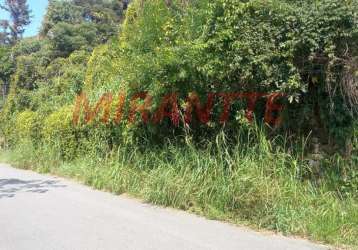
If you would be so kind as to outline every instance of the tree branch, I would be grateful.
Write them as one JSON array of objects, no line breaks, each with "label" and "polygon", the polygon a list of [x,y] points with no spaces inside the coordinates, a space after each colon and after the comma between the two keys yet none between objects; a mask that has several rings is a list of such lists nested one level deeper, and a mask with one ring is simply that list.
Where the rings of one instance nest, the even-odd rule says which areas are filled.
[{"label": "tree branch", "polygon": [[8,12],[10,12],[9,8],[8,8],[5,6],[1,4],[0,5],[0,9],[2,9]]}]

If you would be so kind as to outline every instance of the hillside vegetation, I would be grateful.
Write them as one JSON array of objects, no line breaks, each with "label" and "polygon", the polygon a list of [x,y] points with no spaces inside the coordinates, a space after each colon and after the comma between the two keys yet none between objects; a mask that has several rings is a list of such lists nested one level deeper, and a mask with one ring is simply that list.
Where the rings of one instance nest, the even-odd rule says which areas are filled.
[{"label": "hillside vegetation", "polygon": [[[22,166],[76,178],[94,187],[118,193],[128,193],[153,203],[192,211],[209,217],[300,236],[340,246],[358,246],[358,0],[344,0],[295,1],[289,0],[165,0],[104,1],[51,0],[39,36],[20,40],[12,45],[0,45],[0,81],[10,82],[10,92],[2,108],[0,125],[5,149],[1,157]],[[245,112],[249,105],[246,99],[235,99],[232,103],[227,122],[219,122],[225,107],[225,98],[215,97],[210,121],[204,123],[194,110],[189,124],[185,120],[186,100],[195,93],[204,105],[209,93],[280,93],[279,104],[285,108],[274,115],[276,123],[265,124],[266,101],[257,101],[250,120]],[[103,95],[111,92],[113,99],[97,109],[98,115],[88,122],[86,111],[78,112],[78,123],[73,122],[76,99],[81,93],[86,95],[93,110]],[[155,117],[156,110],[168,111],[161,106],[167,94],[176,93],[178,100],[178,117],[177,125],[169,116]],[[133,113],[133,97],[140,92],[151,96],[151,103],[140,112]],[[141,97],[136,99],[138,105],[148,100]],[[149,122],[142,122],[143,114],[149,115]],[[123,119],[119,123],[115,116],[116,111]],[[123,110],[117,111],[124,96]],[[102,121],[107,112],[108,121]]]}]

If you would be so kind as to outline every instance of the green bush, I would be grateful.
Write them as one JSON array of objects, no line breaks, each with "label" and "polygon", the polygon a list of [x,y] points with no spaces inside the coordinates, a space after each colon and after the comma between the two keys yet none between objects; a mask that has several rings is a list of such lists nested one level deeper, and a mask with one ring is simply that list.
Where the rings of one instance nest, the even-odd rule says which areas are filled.
[{"label": "green bush", "polygon": [[61,156],[67,159],[75,157],[76,153],[77,143],[74,128],[72,122],[73,110],[73,106],[65,106],[60,109],[56,111],[51,114],[44,120],[43,129],[43,139],[45,143],[56,148]]},{"label": "green bush", "polygon": [[17,115],[15,119],[15,125],[14,134],[15,134],[17,138],[17,142],[20,143],[24,141],[31,141],[34,135],[35,131],[35,127],[39,117],[38,113],[29,110],[25,110]]},{"label": "green bush", "polygon": [[[234,222],[242,220],[267,228],[289,233],[297,233],[328,242],[357,244],[357,168],[358,155],[357,104],[354,89],[356,81],[358,28],[357,21],[358,2],[346,0],[297,1],[289,0],[230,0],[152,1],[134,0],[127,10],[125,20],[120,23],[123,7],[118,1],[52,1],[43,24],[41,40],[32,39],[20,42],[12,50],[16,60],[10,61],[10,50],[0,49],[0,61],[5,63],[0,76],[3,81],[11,78],[11,92],[1,113],[1,130],[20,161],[41,163],[43,169],[79,177],[97,188],[104,188],[117,192],[129,192],[155,203],[198,211],[214,218],[224,218]],[[196,117],[189,126],[173,126],[168,118],[158,125],[127,122],[130,98],[140,91],[147,91],[154,99],[149,111],[157,111],[164,95],[174,92],[179,93],[181,112],[189,93],[195,91],[203,101],[209,92],[282,92],[286,94],[282,101],[285,105],[283,125],[272,129],[263,124],[265,103],[260,101],[255,112],[255,122],[250,124],[245,117],[246,101],[237,101],[232,105],[230,120],[224,126],[215,121],[203,126]],[[93,108],[104,93],[113,93],[111,117],[106,125],[100,121],[100,115],[87,125],[82,121],[77,127],[72,124],[73,106],[76,95],[84,90]],[[113,119],[119,91],[127,93],[127,102],[123,112],[124,120],[118,126]],[[216,100],[212,116],[217,121],[223,109],[222,101]],[[318,154],[310,154],[312,136],[321,140],[312,146],[320,146]],[[344,146],[351,150],[352,157],[342,156]],[[101,3],[100,8],[93,8],[93,2]],[[119,24],[119,32],[113,36]]]}]

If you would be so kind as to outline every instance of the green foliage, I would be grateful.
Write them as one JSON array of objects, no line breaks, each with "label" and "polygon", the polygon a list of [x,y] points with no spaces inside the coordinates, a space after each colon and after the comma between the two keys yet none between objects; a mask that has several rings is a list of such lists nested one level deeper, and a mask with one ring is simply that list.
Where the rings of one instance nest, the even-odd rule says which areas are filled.
[{"label": "green foliage", "polygon": [[69,159],[75,156],[77,147],[75,135],[72,124],[72,116],[73,106],[65,106],[51,114],[44,120],[43,127],[43,138],[45,142],[52,146],[58,151],[60,155],[66,159]]},{"label": "green foliage", "polygon": [[[313,2],[305,1],[294,4],[283,1],[251,1],[247,2],[223,0],[211,4],[208,21],[205,27],[203,50],[204,59],[201,64],[200,69],[210,82],[221,82],[219,88],[231,91],[235,89],[243,90],[278,91],[286,93],[289,101],[299,101],[301,111],[295,110],[285,123],[296,125],[298,120],[303,120],[307,116],[306,124],[313,120],[325,121],[324,117],[328,115],[335,118],[310,127],[310,130],[346,130],[347,133],[337,134],[336,139],[343,138],[352,133],[351,127],[353,116],[347,112],[341,92],[335,91],[342,88],[341,78],[345,64],[349,59],[357,56],[357,19],[353,12],[357,7],[357,1],[343,1],[329,0]],[[314,108],[322,110],[320,114],[313,114]],[[306,104],[312,105],[305,114]],[[339,110],[332,110],[333,105]]]},{"label": "green foliage", "polygon": [[40,71],[39,69],[38,71],[38,62],[36,57],[31,55],[29,56],[21,56],[17,58],[16,72],[13,76],[13,83],[19,88],[27,90],[32,90],[37,87],[36,86],[36,82],[39,77]]},{"label": "green foliage", "polygon": [[24,38],[15,45],[12,48],[12,53],[14,57],[29,55],[30,55],[39,51],[40,51],[43,44],[43,41],[40,40],[36,38]]},{"label": "green foliage", "polygon": [[91,56],[88,61],[88,65],[86,71],[84,85],[85,83],[85,91],[91,91],[105,85],[119,81],[115,84],[120,84],[118,77],[118,73],[119,69],[117,60],[113,60],[115,53],[113,50],[114,46],[111,44],[107,44],[105,45],[99,46],[94,49]]},{"label": "green foliage", "polygon": [[[189,92],[196,91],[203,99],[208,92],[282,92],[287,94],[284,126],[277,132],[290,133],[306,136],[313,131],[314,137],[321,137],[321,143],[329,143],[340,148],[353,134],[353,125],[356,119],[347,102],[343,88],[342,75],[347,75],[346,63],[357,55],[357,21],[354,11],[358,7],[355,1],[326,0],[315,3],[308,1],[299,2],[271,0],[266,2],[222,0],[216,1],[170,1],[137,1],[130,5],[118,37],[102,45],[97,46],[114,34],[105,27],[114,27],[121,19],[125,7],[122,1],[51,1],[42,29],[43,40],[27,39],[17,44],[12,50],[17,63],[15,72],[12,76],[13,95],[6,110],[19,111],[31,109],[47,115],[62,107],[73,103],[75,95],[85,89],[93,104],[104,92],[126,91],[129,97],[140,91],[148,91],[153,98],[152,112],[157,109],[164,95],[171,92],[177,92],[182,100],[186,98]],[[142,138],[155,139],[187,134],[185,129],[171,127],[168,119],[158,126],[143,126],[139,123],[116,126],[113,122],[108,126],[101,127],[109,144],[119,145],[124,137],[131,136],[130,142]],[[225,125],[227,132],[231,133],[239,126],[245,123],[240,112],[247,105],[242,101],[234,104],[229,122]],[[217,133],[218,125],[202,126],[194,122],[190,128],[194,138],[204,138]],[[259,103],[256,112],[256,122],[262,123],[264,103]],[[213,119],[217,119],[222,111],[222,104],[218,103],[214,108]],[[112,140],[113,133],[119,137]]]},{"label": "green foliage", "polygon": [[0,80],[4,83],[8,83],[9,81],[10,75],[13,73],[14,69],[14,64],[11,58],[11,51],[9,47],[5,46],[0,46]]},{"label": "green foliage", "polygon": [[[199,148],[189,142],[180,144],[168,142],[160,146],[144,143],[146,147],[133,147],[123,144],[104,157],[99,157],[95,151],[87,151],[76,160],[63,163],[54,157],[47,159],[49,146],[34,151],[29,147],[13,153],[11,160],[21,166],[34,165],[36,169],[75,178],[91,186],[119,194],[126,193],[158,205],[169,206],[197,213],[213,219],[219,219],[241,224],[252,225],[256,228],[267,229],[298,235],[339,246],[357,246],[358,233],[357,201],[349,196],[342,200],[336,197],[330,188],[328,179],[323,179],[320,188],[301,180],[300,170],[303,166],[299,155],[287,154],[283,148],[274,147],[272,140],[267,140],[263,133],[253,131],[241,137],[252,142],[248,144],[239,144],[228,146],[227,138],[222,134],[206,142],[207,147]],[[95,137],[93,129],[90,136]]]},{"label": "green foliage", "polygon": [[67,57],[73,52],[77,50],[89,48],[95,44],[98,44],[98,41],[96,42],[97,33],[95,27],[90,24],[80,24],[76,25],[65,23],[59,23],[51,30],[51,34],[49,37],[50,44],[52,48],[56,52],[55,56],[63,57]]},{"label": "green foliage", "polygon": [[41,33],[43,35],[47,35],[50,30],[59,23],[64,23],[77,24],[81,22],[82,20],[82,10],[81,8],[70,1],[51,0],[49,3],[48,7],[43,23]]},{"label": "green foliage", "polygon": [[[63,171],[69,175],[82,176],[87,183],[118,192],[126,191],[141,196],[154,203],[199,211],[209,216],[249,221],[266,228],[305,235],[331,243],[342,242],[357,244],[356,198],[357,176],[357,118],[354,92],[357,76],[357,1],[328,0],[314,1],[271,0],[267,1],[209,0],[173,1],[153,0],[149,1],[135,0],[129,7],[121,24],[126,1],[76,0],[67,1],[51,0],[45,18],[40,39],[24,39],[12,48],[0,47],[0,77],[11,80],[11,91],[1,115],[1,129],[12,149],[20,148],[24,155],[42,155],[45,163],[66,160]],[[233,104],[230,119],[224,126],[212,123],[202,125],[196,120],[189,126],[173,127],[168,118],[159,125],[123,122],[119,125],[114,122],[113,114],[108,124],[103,124],[98,117],[89,124],[72,125],[72,111],[75,98],[82,90],[86,93],[93,107],[103,93],[111,92],[114,96],[113,112],[117,103],[116,95],[119,91],[127,93],[127,100],[136,92],[147,91],[153,98],[152,111],[157,110],[164,95],[177,91],[181,100],[187,98],[189,92],[196,91],[203,100],[209,92],[282,92],[286,94],[283,126],[272,130],[263,124],[264,103],[259,102],[255,113],[256,123],[264,128],[260,131],[244,117],[245,101],[237,101]],[[317,177],[313,168],[306,163],[311,162],[309,142],[311,137],[319,137],[324,160],[316,162],[322,171]],[[219,99],[212,114],[216,120],[223,110]],[[354,149],[344,158],[338,155],[350,147]],[[124,108],[124,118],[129,114],[128,101]],[[85,154],[89,162],[79,163]],[[301,147],[301,138],[309,138],[304,143]],[[180,101],[181,110],[186,105]],[[99,169],[103,164],[109,168]]]},{"label": "green foliage", "polygon": [[[90,61],[87,81],[93,83],[97,79],[99,87],[108,82],[119,81],[113,90],[119,85],[128,90],[129,94],[144,90],[149,91],[154,98],[153,110],[156,109],[161,97],[168,92],[179,92],[182,98],[186,98],[187,93],[194,90],[204,97],[207,92],[238,91],[282,92],[287,94],[284,128],[286,132],[309,134],[311,130],[326,144],[326,137],[333,137],[337,143],[352,135],[352,123],[355,118],[344,100],[346,96],[336,89],[343,85],[339,79],[331,76],[341,76],[344,72],[344,60],[336,60],[343,53],[340,48],[349,48],[345,54],[346,59],[356,56],[356,18],[352,11],[356,6],[355,2],[329,0],[318,3],[307,2],[294,4],[283,1],[253,1],[247,2],[222,0],[211,3],[191,1],[189,5],[183,6],[180,1],[174,1],[169,9],[163,1],[140,2],[136,0],[128,10],[126,19],[121,29],[118,46],[109,43],[108,48],[96,50]],[[218,107],[213,116],[217,117],[221,111]],[[262,120],[262,113],[256,113],[258,120]],[[337,86],[332,89],[332,82],[337,82]],[[333,66],[338,62],[343,62],[340,66]],[[161,129],[155,133],[163,133]],[[331,6],[337,6],[337,11]],[[102,77],[95,78],[96,74]],[[207,128],[200,127],[201,131]]]},{"label": "green foliage", "polygon": [[[352,11],[357,7],[355,2],[328,0],[315,4],[309,1],[294,4],[290,1],[253,1],[247,2],[224,0],[211,3],[203,1],[191,1],[187,4],[174,0],[169,7],[162,1],[134,1],[130,6],[120,32],[119,41],[113,41],[94,50],[89,62],[85,80],[85,90],[98,97],[97,92],[126,90],[129,95],[143,90],[148,91],[155,98],[152,110],[156,110],[161,99],[167,92],[178,92],[183,100],[191,90],[204,97],[209,92],[232,92],[237,91],[282,92],[287,94],[284,128],[284,132],[307,134],[313,131],[315,135],[321,138],[321,142],[334,141],[338,144],[346,138],[352,136],[352,126],[354,118],[341,91],[333,91],[331,83],[335,81],[338,88],[342,85],[339,79],[331,77],[344,74],[344,63],[339,66],[334,66],[343,53],[340,48],[349,48],[345,54],[346,58],[354,57],[356,53],[356,18]],[[163,129],[150,128],[152,134],[171,134],[174,129],[164,125]],[[138,129],[137,133],[144,136],[148,131],[141,126],[131,127],[131,131]],[[193,128],[194,133],[210,130],[206,127]],[[220,115],[221,109],[218,105],[213,115],[214,119]],[[235,128],[239,124],[232,120],[225,126]],[[259,123],[262,119],[262,112],[256,114]],[[246,104],[236,104],[241,109]],[[337,6],[337,11],[331,6]],[[264,106],[257,109],[263,110]]]},{"label": "green foliage", "polygon": [[[125,5],[119,0],[105,1],[101,0],[97,1],[65,1],[53,0],[49,2],[49,6],[43,22],[41,34],[51,39],[55,45],[55,49],[59,52],[62,52],[61,48],[67,51],[72,51],[76,49],[81,45],[85,45],[87,40],[88,45],[94,45],[91,40],[96,39],[97,44],[105,42],[112,36],[116,34],[118,28],[118,24],[122,17]],[[65,53],[64,56],[69,55]]]},{"label": "green foliage", "polygon": [[262,91],[299,92],[305,89],[305,83],[301,81],[299,73],[293,62],[292,45],[292,41],[294,29],[291,28],[297,26],[297,18],[292,7],[282,1],[270,1],[266,2],[258,1],[251,1],[247,2],[222,0],[213,3],[209,13],[209,18],[205,28],[205,32],[203,37],[204,47],[203,55],[206,57],[202,65],[201,70],[208,79],[212,82],[220,82],[222,90],[234,90],[232,89],[251,91],[255,90]]},{"label": "green foliage", "polygon": [[86,68],[86,62],[88,59],[88,52],[80,50],[73,53],[67,58],[58,58],[48,65],[44,71],[41,79],[38,84],[36,91],[32,92],[31,102],[30,106],[35,109],[40,109],[42,113],[47,114],[63,106],[73,102],[76,95],[81,91],[84,79],[84,75]]},{"label": "green foliage", "polygon": [[310,90],[311,94],[310,98],[316,99],[316,101],[310,101],[321,110],[321,119],[325,121],[324,126],[328,131],[328,136],[330,135],[340,143],[351,137],[353,132],[353,124],[357,114],[353,114],[351,105],[358,105],[347,100],[347,96],[352,96],[352,90],[353,86],[348,86],[344,81],[344,76],[353,59],[357,57],[358,53],[358,20],[355,13],[358,8],[358,1],[342,1],[327,0],[323,1],[318,1],[312,8],[312,4],[306,3],[302,7],[304,11],[300,15],[302,25],[299,31],[300,35],[295,50],[296,64],[300,66],[302,72],[307,72],[304,76],[306,79],[310,79]]},{"label": "green foliage", "polygon": [[14,111],[22,111],[27,109],[38,110],[42,115],[47,115],[62,106],[73,102],[74,96],[82,90],[88,54],[97,45],[104,42],[117,33],[118,24],[122,17],[124,5],[119,1],[50,1],[43,25],[41,38],[25,38],[11,48],[1,47],[0,60],[4,62],[1,66],[1,76],[5,82],[10,82],[10,73],[12,94],[8,99],[6,106],[2,115],[5,120],[11,120]]},{"label": "green foliage", "polygon": [[15,133],[17,137],[17,141],[20,142],[23,140],[30,140],[33,138],[35,130],[35,125],[39,117],[37,113],[29,110],[25,110],[16,116],[15,127],[14,133]]}]

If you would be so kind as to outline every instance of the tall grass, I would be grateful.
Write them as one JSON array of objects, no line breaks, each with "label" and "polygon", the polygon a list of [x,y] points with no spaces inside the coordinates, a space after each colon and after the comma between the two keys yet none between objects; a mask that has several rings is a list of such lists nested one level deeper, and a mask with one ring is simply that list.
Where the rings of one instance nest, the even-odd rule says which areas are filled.
[{"label": "tall grass", "polygon": [[358,201],[352,197],[339,198],[328,182],[323,179],[319,184],[303,177],[302,169],[307,169],[301,155],[305,148],[299,148],[293,153],[287,153],[285,138],[276,138],[280,143],[267,139],[261,130],[257,129],[252,133],[242,134],[235,144],[230,143],[224,133],[220,133],[216,138],[199,146],[191,142],[190,138],[183,136],[183,143],[168,142],[160,146],[140,147],[129,145],[119,146],[103,157],[98,155],[95,151],[82,155],[71,161],[62,161],[56,151],[45,145],[36,149],[28,143],[21,144],[15,149],[2,154],[2,158],[18,165],[77,179],[98,189],[108,190],[117,194],[127,193],[155,204],[187,210],[215,219],[219,219],[285,233],[303,236],[330,244],[358,246]]}]

